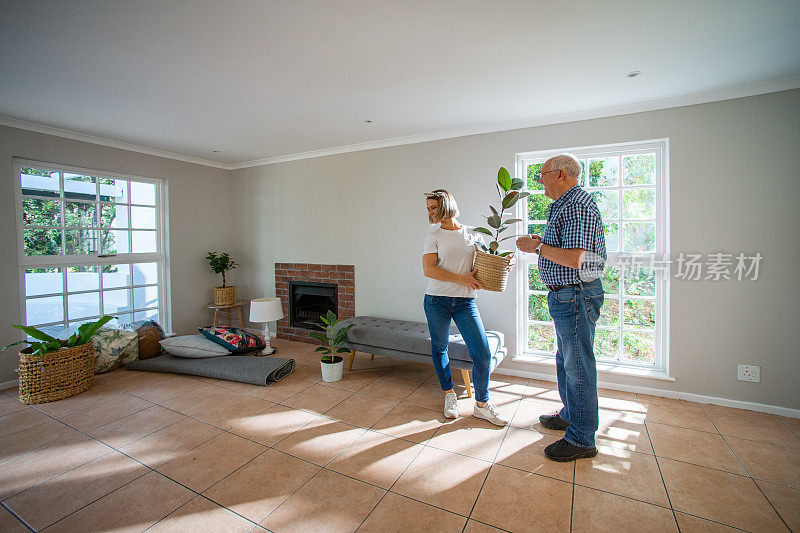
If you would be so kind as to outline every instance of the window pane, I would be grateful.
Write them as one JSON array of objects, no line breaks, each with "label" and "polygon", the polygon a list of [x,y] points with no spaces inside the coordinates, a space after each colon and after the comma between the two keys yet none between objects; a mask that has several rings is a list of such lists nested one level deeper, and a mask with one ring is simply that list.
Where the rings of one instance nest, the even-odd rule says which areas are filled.
[{"label": "window pane", "polygon": [[129,203],[128,196],[128,181],[124,180],[105,178],[100,178],[100,200],[105,202],[118,203]]},{"label": "window pane", "polygon": [[529,224],[528,229],[528,234],[541,236],[543,235],[546,224]]},{"label": "window pane", "polygon": [[624,332],[622,360],[644,362],[652,364],[655,362],[655,339],[653,334],[645,333]]},{"label": "window pane", "polygon": [[63,275],[60,268],[35,268],[35,269],[25,269],[25,294],[27,297],[47,294],[63,293]]},{"label": "window pane", "polygon": [[529,288],[532,290],[539,290],[544,291],[548,290],[544,283],[543,283],[539,274],[538,267],[537,265],[529,265],[529,274],[528,278],[529,284]]},{"label": "window pane", "polygon": [[614,360],[618,359],[619,343],[619,330],[609,330],[597,329],[596,331],[594,349],[595,355],[597,359]]},{"label": "window pane", "polygon": [[62,253],[61,238],[61,230],[55,229],[23,229],[23,241],[25,256],[54,255],[59,255]]},{"label": "window pane", "polygon": [[23,195],[30,195],[60,197],[60,185],[59,172],[25,167],[21,169],[21,180],[20,182]]},{"label": "window pane", "polygon": [[124,265],[107,265],[102,267],[102,279],[104,288],[125,287],[130,284],[131,276],[131,266],[126,264]]},{"label": "window pane", "polygon": [[159,314],[157,309],[151,309],[153,310],[140,311],[133,314],[134,321],[148,320],[152,320],[158,322],[160,321]]},{"label": "window pane", "polygon": [[96,200],[96,178],[72,173],[64,173],[64,197],[67,198],[87,200]]},{"label": "window pane", "polygon": [[53,200],[23,199],[23,222],[25,225],[38,226],[61,226],[61,200]]},{"label": "window pane", "polygon": [[133,285],[158,284],[158,264],[154,262],[152,263],[138,263],[133,265]]},{"label": "window pane", "polygon": [[126,289],[119,290],[104,291],[103,296],[103,313],[117,316],[120,312],[132,310],[130,299],[131,299],[130,290]]},{"label": "window pane", "polygon": [[549,313],[547,301],[547,295],[539,295],[535,294],[533,295],[529,295],[528,318],[531,320],[542,321],[553,321]]},{"label": "window pane", "polygon": [[26,299],[26,321],[27,325],[36,325],[61,321],[64,319],[63,312],[63,296],[53,296],[49,297]]},{"label": "window pane", "polygon": [[67,290],[70,292],[94,290],[99,289],[99,266],[81,266],[79,267],[68,267],[67,272]]},{"label": "window pane", "polygon": [[617,294],[619,291],[619,272],[616,267],[606,266],[602,278],[602,284],[604,291],[608,294]]},{"label": "window pane", "polygon": [[107,323],[106,327],[113,328],[117,328],[122,325],[129,324],[133,322],[133,315],[128,313],[124,313],[122,314],[117,314],[115,318],[111,320]]},{"label": "window pane", "polygon": [[66,244],[65,254],[70,255],[74,255],[93,254],[97,253],[97,234],[96,230],[65,230]]},{"label": "window pane", "polygon": [[604,222],[604,232],[606,247],[607,252],[619,252],[619,226],[617,222],[612,223]]},{"label": "window pane", "polygon": [[637,327],[650,328],[655,328],[655,302],[651,300],[625,300],[624,308],[623,312],[625,324]]},{"label": "window pane", "polygon": [[600,325],[609,326],[617,326],[619,323],[619,300],[615,298],[606,297],[602,306],[600,316],[597,323]]},{"label": "window pane", "polygon": [[102,253],[129,253],[129,236],[130,232],[125,230],[101,230],[103,244],[102,245]]},{"label": "window pane", "polygon": [[113,204],[101,204],[101,226],[107,228],[129,228],[128,206],[121,206]]},{"label": "window pane", "polygon": [[619,218],[619,191],[594,191],[590,194],[596,203],[601,214],[601,218],[605,221],[607,220],[612,221]]},{"label": "window pane", "polygon": [[529,348],[537,351],[554,352],[555,350],[555,330],[553,325],[529,325],[529,335],[528,344]]},{"label": "window pane", "polygon": [[624,211],[623,218],[644,219],[651,219],[655,217],[655,190],[651,188],[644,188],[642,189],[626,190],[623,194],[623,207]]},{"label": "window pane", "polygon": [[96,316],[100,315],[100,299],[99,292],[91,292],[89,293],[71,294],[67,296],[68,302],[68,314],[70,320],[75,319]]},{"label": "window pane", "polygon": [[134,299],[134,309],[144,309],[158,306],[158,286],[148,286],[146,287],[138,287],[133,289]]},{"label": "window pane", "polygon": [[79,202],[64,202],[64,209],[65,226],[72,227],[97,227],[96,204]]},{"label": "window pane", "polygon": [[543,163],[539,163],[537,164],[532,164],[528,165],[527,172],[527,189],[531,191],[544,190],[544,186],[539,181],[541,174],[541,168],[543,165]]},{"label": "window pane", "polygon": [[549,205],[553,202],[543,194],[533,194],[528,197],[528,217],[530,221],[539,220],[547,220],[548,210],[549,212]]},{"label": "window pane", "polygon": [[626,223],[623,225],[624,233],[624,252],[650,252],[655,250],[655,223]]},{"label": "window pane", "polygon": [[594,187],[617,186],[619,179],[619,165],[617,156],[599,159],[589,159],[589,186]]},{"label": "window pane", "polygon": [[625,280],[624,285],[626,294],[640,296],[655,296],[655,269],[647,267],[638,267],[634,268],[625,268]]},{"label": "window pane", "polygon": [[130,181],[131,199],[131,203],[135,204],[150,205],[155,205],[155,184],[142,182]]},{"label": "window pane", "polygon": [[157,250],[156,231],[132,231],[132,253],[155,253]]},{"label": "window pane", "polygon": [[627,156],[623,158],[623,183],[626,185],[634,185],[655,184],[655,158],[654,154],[644,154],[642,155]]},{"label": "window pane", "polygon": [[135,207],[131,207],[131,224],[133,228],[148,229],[156,229],[156,209],[154,208],[133,206]]}]

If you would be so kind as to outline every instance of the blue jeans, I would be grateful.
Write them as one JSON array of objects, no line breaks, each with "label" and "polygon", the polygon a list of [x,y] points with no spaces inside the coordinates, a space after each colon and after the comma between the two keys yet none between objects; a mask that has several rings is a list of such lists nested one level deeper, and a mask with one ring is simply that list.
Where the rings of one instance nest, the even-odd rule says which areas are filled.
[{"label": "blue jeans", "polygon": [[475,399],[479,402],[488,402],[488,386],[491,356],[485,330],[474,298],[426,295],[424,299],[424,307],[431,337],[432,355],[433,362],[442,390],[451,390],[453,386],[448,355],[449,335],[451,320],[454,320],[466,344],[473,363],[472,379],[475,390]]},{"label": "blue jeans", "polygon": [[559,415],[570,424],[564,438],[573,445],[591,447],[595,445],[595,434],[599,425],[596,363],[593,348],[596,324],[604,299],[604,293],[600,279],[577,286],[548,292],[548,307],[555,324],[557,340],[556,364],[559,394],[564,406]]}]

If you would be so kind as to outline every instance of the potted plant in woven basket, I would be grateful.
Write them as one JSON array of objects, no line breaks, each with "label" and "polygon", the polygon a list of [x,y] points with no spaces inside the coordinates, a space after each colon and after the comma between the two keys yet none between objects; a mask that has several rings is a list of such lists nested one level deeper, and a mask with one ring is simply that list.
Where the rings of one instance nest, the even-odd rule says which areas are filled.
[{"label": "potted plant in woven basket", "polygon": [[350,324],[340,329],[334,333],[334,328],[339,321],[335,313],[329,310],[326,316],[320,317],[325,334],[314,332],[308,334],[313,338],[325,342],[326,346],[318,346],[315,351],[323,353],[321,360],[321,370],[323,381],[328,382],[334,382],[342,379],[343,367],[343,358],[334,354],[339,353],[349,353],[348,349],[341,347],[346,340],[348,331],[353,328],[356,324]]},{"label": "potted plant in woven basket", "polygon": [[491,215],[486,216],[488,225],[494,230],[483,227],[477,227],[473,231],[487,235],[493,239],[488,246],[481,244],[476,246],[475,266],[477,270],[475,278],[483,284],[488,291],[503,292],[507,284],[509,265],[513,256],[514,251],[503,251],[499,250],[500,242],[517,237],[517,235],[500,238],[500,234],[514,224],[523,220],[515,218],[504,218],[506,210],[510,210],[519,200],[530,195],[530,192],[519,192],[524,186],[524,180],[517,178],[512,178],[506,168],[500,167],[498,174],[496,186],[500,201],[500,211],[490,204]]},{"label": "potted plant in woven basket", "polygon": [[98,329],[114,317],[104,316],[96,322],[83,324],[66,340],[57,339],[31,326],[15,325],[11,326],[23,331],[36,341],[22,340],[4,347],[1,353],[13,346],[25,343],[30,345],[19,352],[19,398],[21,403],[28,404],[44,403],[69,397],[89,389],[93,385],[95,356],[92,338]]},{"label": "potted plant in woven basket", "polygon": [[217,252],[208,252],[206,257],[212,270],[218,274],[222,274],[222,286],[213,287],[213,301],[214,305],[229,305],[234,303],[235,299],[235,286],[226,286],[226,271],[234,269],[239,265],[229,255],[227,252],[218,255]]}]

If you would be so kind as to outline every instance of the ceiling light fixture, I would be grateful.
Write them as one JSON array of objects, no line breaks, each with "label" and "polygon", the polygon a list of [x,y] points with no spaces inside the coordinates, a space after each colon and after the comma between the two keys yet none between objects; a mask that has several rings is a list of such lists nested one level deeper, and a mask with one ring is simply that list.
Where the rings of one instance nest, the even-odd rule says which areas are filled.
[{"label": "ceiling light fixture", "polygon": [[362,124],[366,125],[370,125],[373,124],[373,121],[368,119],[363,121]]},{"label": "ceiling light fixture", "polygon": [[634,78],[640,75],[641,73],[641,71],[635,70],[630,72],[627,75],[628,78]]}]

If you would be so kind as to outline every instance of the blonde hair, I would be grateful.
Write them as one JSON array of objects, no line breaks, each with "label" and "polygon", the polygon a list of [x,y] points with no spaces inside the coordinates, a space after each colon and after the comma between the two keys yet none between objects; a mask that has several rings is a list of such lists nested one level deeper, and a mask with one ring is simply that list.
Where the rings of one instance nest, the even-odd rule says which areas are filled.
[{"label": "blonde hair", "polygon": [[456,201],[453,195],[449,191],[442,189],[437,189],[433,191],[425,194],[427,200],[436,200],[438,207],[435,216],[437,220],[441,220],[451,218],[455,218],[461,215],[460,214]]}]

